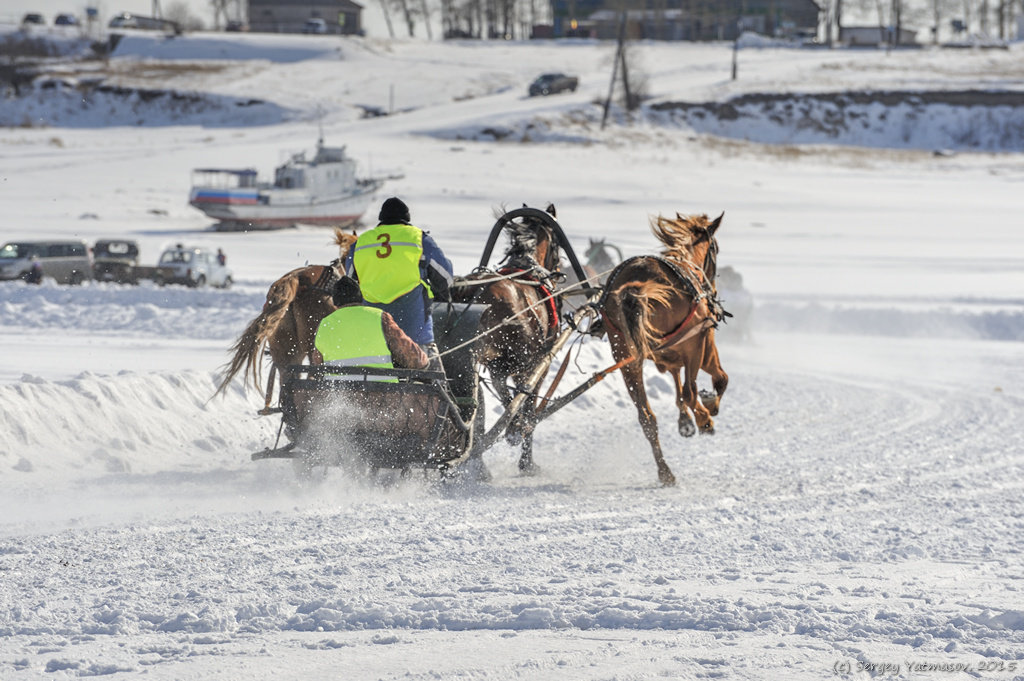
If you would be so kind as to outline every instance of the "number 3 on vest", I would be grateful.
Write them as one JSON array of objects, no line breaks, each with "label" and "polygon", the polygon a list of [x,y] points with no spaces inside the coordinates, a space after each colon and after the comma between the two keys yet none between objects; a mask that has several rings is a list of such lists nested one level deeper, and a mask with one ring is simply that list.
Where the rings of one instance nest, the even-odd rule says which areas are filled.
[{"label": "number 3 on vest", "polygon": [[381,248],[376,251],[376,256],[381,259],[389,257],[392,252],[392,247],[389,242],[391,237],[390,233],[382,233],[378,235],[377,240],[381,242]]}]

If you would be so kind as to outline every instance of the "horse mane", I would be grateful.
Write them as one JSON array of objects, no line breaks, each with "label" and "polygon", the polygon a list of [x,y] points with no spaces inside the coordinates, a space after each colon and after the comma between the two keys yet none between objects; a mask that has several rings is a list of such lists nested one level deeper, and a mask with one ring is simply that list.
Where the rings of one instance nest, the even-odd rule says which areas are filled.
[{"label": "horse mane", "polygon": [[338,228],[334,228],[335,243],[339,248],[339,260],[344,260],[349,250],[355,243],[358,237],[354,229],[350,234],[346,233]]},{"label": "horse mane", "polygon": [[660,215],[651,219],[651,229],[653,234],[664,246],[661,254],[666,257],[677,260],[688,260],[692,258],[694,245],[704,237],[710,237],[708,230],[709,219],[706,214],[686,216],[677,213],[675,218],[667,218]]},{"label": "horse mane", "polygon": [[[546,225],[530,217],[525,217],[518,221],[509,221],[505,226],[509,239],[509,245],[502,261],[513,267],[521,267],[528,269],[534,266],[542,266],[546,264],[537,262],[536,255],[542,233],[551,240],[550,250],[551,254],[560,255],[552,234]],[[550,203],[544,210],[553,217],[557,216],[554,204]],[[498,219],[507,212],[504,205],[499,209],[502,213],[495,212]],[[555,267],[557,270],[557,259]],[[523,203],[524,208],[528,207]]]},{"label": "horse mane", "polygon": [[510,264],[521,263],[537,264],[535,257],[538,244],[538,234],[534,228],[524,223],[513,222],[508,225],[509,239],[509,247],[506,253],[506,259]]}]

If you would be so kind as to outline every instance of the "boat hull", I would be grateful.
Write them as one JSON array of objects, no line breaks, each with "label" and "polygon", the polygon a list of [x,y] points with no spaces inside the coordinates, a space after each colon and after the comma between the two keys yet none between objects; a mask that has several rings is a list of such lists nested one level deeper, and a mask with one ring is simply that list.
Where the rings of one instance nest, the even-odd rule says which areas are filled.
[{"label": "boat hull", "polygon": [[382,183],[374,182],[365,185],[358,191],[341,197],[318,201],[306,199],[292,191],[276,196],[274,192],[257,192],[194,187],[190,199],[190,205],[230,228],[280,228],[303,224],[320,226],[347,227],[357,222],[366,211]]}]

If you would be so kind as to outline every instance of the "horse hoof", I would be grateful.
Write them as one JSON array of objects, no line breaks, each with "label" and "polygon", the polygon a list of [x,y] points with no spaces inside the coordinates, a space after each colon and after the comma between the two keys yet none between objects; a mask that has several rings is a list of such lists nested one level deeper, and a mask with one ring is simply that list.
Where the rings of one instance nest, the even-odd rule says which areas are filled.
[{"label": "horse hoof", "polygon": [[521,475],[532,477],[538,475],[540,472],[540,467],[535,464],[532,460],[528,461],[520,460],[518,466]]},{"label": "horse hoof", "polygon": [[678,422],[678,429],[681,436],[686,437],[691,437],[696,434],[696,426],[692,420],[681,416]]},{"label": "horse hoof", "polygon": [[662,487],[672,487],[676,486],[676,479],[674,475],[671,472],[659,473],[659,481]]},{"label": "horse hoof", "polygon": [[453,469],[443,470],[441,474],[443,480],[450,480],[456,482],[490,483],[492,480],[492,476],[482,459],[478,457],[472,457],[460,466]]}]

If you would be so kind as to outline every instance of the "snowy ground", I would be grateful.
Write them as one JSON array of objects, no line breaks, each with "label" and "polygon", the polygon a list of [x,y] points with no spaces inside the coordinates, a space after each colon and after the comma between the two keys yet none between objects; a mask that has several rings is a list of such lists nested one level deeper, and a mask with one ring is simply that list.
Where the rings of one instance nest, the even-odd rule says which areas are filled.
[{"label": "snowy ground", "polygon": [[[908,138],[906,125],[869,125],[870,139],[802,140],[800,117],[708,134],[684,120],[651,111],[629,125],[619,112],[602,132],[597,101],[607,88],[612,47],[595,43],[446,45],[244,35],[236,38],[126,39],[109,66],[111,83],[138,88],[166,87],[225,99],[174,113],[129,98],[76,104],[69,86],[0,102],[0,119],[37,125],[0,129],[4,238],[131,236],[151,263],[164,244],[182,241],[224,247],[239,285],[228,291],[0,283],[0,678],[305,679],[634,679],[892,677],[1024,679],[1024,434],[1024,241],[1019,213],[1024,167],[1011,113],[996,107],[967,115],[978,135],[956,142],[947,132],[964,121],[965,109],[927,109]],[[250,462],[248,454],[272,442],[277,423],[254,415],[262,399],[237,384],[224,399],[209,401],[229,346],[261,306],[269,282],[293,267],[332,258],[329,234],[314,227],[252,234],[220,233],[186,204],[191,168],[210,165],[272,167],[288,152],[313,148],[319,114],[328,144],[344,144],[369,169],[400,168],[406,175],[386,189],[408,200],[416,223],[430,229],[464,274],[476,264],[497,208],[553,203],[578,248],[603,235],[630,255],[655,249],[646,225],[652,213],[724,212],[721,264],[736,267],[756,301],[751,342],[723,333],[720,352],[731,380],[714,436],[687,440],[675,433],[671,383],[648,366],[647,384],[679,487],[663,490],[620,379],[612,376],[541,427],[536,441],[539,477],[518,477],[515,451],[502,443],[484,457],[495,481],[442,485],[420,478],[380,487],[335,471],[321,487],[300,485],[285,462]],[[885,90],[1021,90],[1020,51],[893,52],[743,49],[738,81],[730,81],[730,45],[644,45],[639,49],[653,102],[724,102],[738,95]],[[529,78],[556,67],[581,75],[580,92],[542,99],[524,97]],[[576,381],[612,363],[605,345],[591,341],[580,348]],[[361,104],[402,112],[361,120]],[[258,111],[222,102],[255,99]]]}]

